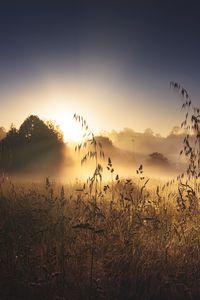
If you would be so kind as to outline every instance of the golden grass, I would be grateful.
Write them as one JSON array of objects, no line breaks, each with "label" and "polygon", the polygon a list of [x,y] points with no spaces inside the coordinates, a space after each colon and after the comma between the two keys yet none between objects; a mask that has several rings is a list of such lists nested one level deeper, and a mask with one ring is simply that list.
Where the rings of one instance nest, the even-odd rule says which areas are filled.
[{"label": "golden grass", "polygon": [[[200,213],[198,205],[199,193],[191,194],[178,194],[176,185],[172,184],[162,190],[163,186],[154,186],[149,183],[142,189],[144,180],[136,181],[136,179],[119,180],[112,183],[105,183],[97,191],[95,209],[90,187],[90,183],[82,185],[78,184],[63,187],[50,182],[48,178],[44,184],[20,185],[4,180],[0,186],[0,261],[1,269],[0,280],[1,284],[0,299],[172,299],[194,299],[199,295],[200,265]],[[91,284],[91,252],[93,248],[92,285]]]}]

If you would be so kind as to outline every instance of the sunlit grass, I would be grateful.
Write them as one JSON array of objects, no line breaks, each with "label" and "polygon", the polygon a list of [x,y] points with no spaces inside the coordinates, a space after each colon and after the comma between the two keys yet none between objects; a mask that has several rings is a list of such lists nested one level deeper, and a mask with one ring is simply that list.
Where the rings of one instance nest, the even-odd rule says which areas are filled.
[{"label": "sunlit grass", "polygon": [[[83,299],[101,297],[105,299],[128,299],[134,295],[134,299],[165,299],[166,295],[172,295],[173,299],[189,298],[190,293],[198,293],[198,269],[200,265],[200,254],[199,241],[200,229],[199,225],[200,219],[199,209],[196,202],[199,198],[199,191],[190,199],[184,196],[185,208],[181,202],[176,185],[172,183],[165,186],[152,184],[142,189],[143,185],[142,180],[138,181],[129,179],[110,182],[103,182],[96,199],[95,224],[93,222],[93,204],[90,200],[91,194],[89,184],[76,183],[72,185],[60,186],[46,179],[45,183],[25,185],[14,184],[8,180],[3,180],[0,185],[1,211],[1,278],[4,288],[1,292],[1,298],[8,296],[12,299],[38,299],[42,295],[43,299],[55,299],[65,294],[71,299]],[[94,233],[95,242],[92,287],[90,285],[90,259],[92,242],[90,233]]]}]

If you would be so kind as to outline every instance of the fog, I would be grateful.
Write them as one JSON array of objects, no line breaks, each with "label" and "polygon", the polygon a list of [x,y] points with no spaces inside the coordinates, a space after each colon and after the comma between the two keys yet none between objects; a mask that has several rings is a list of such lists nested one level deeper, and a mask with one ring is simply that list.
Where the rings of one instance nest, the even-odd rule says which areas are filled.
[{"label": "fog", "polygon": [[[169,178],[174,177],[186,170],[186,162],[180,155],[180,151],[182,148],[182,143],[184,135],[178,127],[175,127],[167,137],[162,137],[157,134],[155,135],[149,128],[143,133],[136,132],[133,130],[127,128],[121,131],[104,132],[102,135],[96,137],[97,142],[101,143],[105,155],[104,159],[99,158],[99,161],[103,168],[103,179],[110,179],[111,175],[107,168],[108,157],[112,158],[111,159],[115,175],[118,174],[123,177],[130,177],[136,176],[136,171],[141,164],[143,165],[144,175],[147,176],[157,178]],[[95,167],[94,159],[89,159],[81,166],[81,160],[87,151],[88,150],[77,152],[74,151],[75,144],[70,146],[70,157],[66,156],[66,160],[73,157],[73,167],[63,169],[64,178],[67,178],[69,173],[70,173],[72,177],[79,178],[85,178],[93,174]]]},{"label": "fog", "polygon": [[[165,138],[158,134],[154,134],[150,128],[146,129],[143,133],[134,131],[133,129],[127,128],[120,131],[104,132],[100,135],[95,137],[97,143],[101,143],[104,154],[104,159],[98,157],[98,162],[103,166],[103,179],[109,180],[118,174],[121,177],[133,177],[137,175],[136,171],[142,163],[144,176],[152,177],[160,179],[163,178],[172,178],[185,171],[186,167],[186,161],[179,155],[183,145],[184,134],[179,127],[174,127],[170,133]],[[40,181],[47,177],[51,178],[57,181],[64,182],[74,182],[77,178],[84,180],[93,175],[95,168],[95,163],[93,158],[87,159],[83,165],[81,161],[87,151],[93,148],[75,151],[76,143],[65,143],[60,149],[61,152],[58,158],[58,152],[51,150],[47,151],[42,155],[37,157],[37,159],[33,157],[31,161],[16,172],[12,172],[8,175],[15,180],[24,181]],[[111,158],[113,171],[113,176],[107,168],[108,158]],[[1,134],[5,135],[3,129]]]}]

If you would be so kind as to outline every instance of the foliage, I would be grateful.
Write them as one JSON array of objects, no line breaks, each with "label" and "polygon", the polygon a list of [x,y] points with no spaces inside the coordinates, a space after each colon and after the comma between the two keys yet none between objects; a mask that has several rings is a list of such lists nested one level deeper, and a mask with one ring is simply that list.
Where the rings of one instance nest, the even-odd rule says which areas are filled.
[{"label": "foliage", "polygon": [[30,167],[31,172],[39,167],[40,171],[47,170],[49,165],[54,165],[59,164],[59,162],[62,158],[62,148],[64,144],[63,142],[62,135],[56,126],[51,122],[49,122],[46,124],[36,116],[32,115],[23,122],[18,131],[12,124],[6,136],[0,143],[0,166],[3,171],[12,172],[20,171]]},{"label": "foliage", "polygon": [[149,163],[155,166],[168,166],[169,164],[169,162],[167,158],[161,153],[157,152],[154,152],[149,155],[148,163]]}]

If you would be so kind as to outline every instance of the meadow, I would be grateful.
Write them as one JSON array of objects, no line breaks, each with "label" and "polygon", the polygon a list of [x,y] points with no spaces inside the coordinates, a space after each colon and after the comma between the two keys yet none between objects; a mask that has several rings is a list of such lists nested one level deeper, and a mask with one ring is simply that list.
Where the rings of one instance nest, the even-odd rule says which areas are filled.
[{"label": "meadow", "polygon": [[[86,182],[77,180],[74,184],[60,184],[47,177],[42,183],[18,183],[5,176],[0,178],[0,300],[13,299],[17,300],[38,299],[58,300],[63,299],[148,299],[200,299],[200,215],[199,200],[200,196],[199,173],[199,143],[191,145],[186,134],[182,152],[188,160],[188,167],[185,173],[166,182],[157,181],[145,176],[143,165],[139,165],[133,178],[120,177],[116,172],[112,162],[112,158],[105,158],[101,143],[97,142],[95,136],[90,132],[84,136],[88,138],[76,147],[76,151],[86,151],[81,160],[83,164],[92,160],[95,166]],[[199,141],[199,112],[194,109],[191,121],[195,131],[197,142]],[[101,160],[106,160],[111,180],[104,180]],[[186,92],[178,86],[174,86],[182,94],[185,106],[190,107]],[[75,114],[75,118],[87,133],[88,127],[86,121]],[[186,122],[183,126],[188,126],[186,113]]]},{"label": "meadow", "polygon": [[0,246],[1,284],[0,294],[1,299],[170,299],[197,299],[199,295],[200,241],[200,230],[199,191],[188,185],[186,190],[184,184],[177,195],[177,183],[169,182],[165,185],[159,186],[150,185],[148,189],[145,180],[119,179],[108,183],[99,190],[94,203],[94,199],[90,187],[86,184],[77,183],[69,186],[59,186],[47,179],[43,184],[35,184],[25,185],[15,184],[4,178],[1,182],[0,189],[0,224],[1,248]]}]

